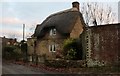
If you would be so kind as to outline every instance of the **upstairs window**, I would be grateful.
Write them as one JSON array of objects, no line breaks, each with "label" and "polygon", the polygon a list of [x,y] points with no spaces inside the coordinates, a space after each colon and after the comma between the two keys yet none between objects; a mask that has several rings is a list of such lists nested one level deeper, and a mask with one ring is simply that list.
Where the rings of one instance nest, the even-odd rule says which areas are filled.
[{"label": "upstairs window", "polygon": [[52,32],[53,32],[53,35],[56,35],[56,29],[54,28]]},{"label": "upstairs window", "polygon": [[56,35],[56,29],[54,28],[55,29],[51,29],[50,32],[50,36],[52,36]]}]

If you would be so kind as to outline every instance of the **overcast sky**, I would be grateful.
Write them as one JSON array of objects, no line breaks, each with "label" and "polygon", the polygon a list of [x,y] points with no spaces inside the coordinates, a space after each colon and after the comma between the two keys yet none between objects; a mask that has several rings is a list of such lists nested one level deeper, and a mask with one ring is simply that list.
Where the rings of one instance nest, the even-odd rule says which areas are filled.
[{"label": "overcast sky", "polygon": [[[52,1],[52,2],[49,0],[48,1],[42,0],[41,1],[33,0],[35,1],[31,0],[26,0],[26,2],[23,0],[19,1],[11,0],[3,0],[0,4],[0,28],[3,30],[0,30],[0,36],[4,36],[11,38],[16,38],[20,41],[22,38],[22,25],[24,24],[26,25],[25,32],[25,38],[26,38],[32,34],[33,34],[35,28],[37,24],[43,23],[42,22],[43,20],[51,14],[67,9],[71,8],[72,7],[71,3],[75,0],[65,0],[67,1],[61,0],[58,2],[57,2],[53,0]],[[112,7],[113,11],[117,14],[118,14],[118,5],[117,7],[118,3],[118,0],[111,1],[107,0],[109,1],[108,3],[106,0],[102,0],[102,1],[106,1],[107,2],[101,2]],[[90,0],[83,0],[85,1],[80,0],[76,0],[77,1],[79,1],[82,5],[82,2],[87,2]],[[116,17],[116,21],[118,21],[117,19]],[[98,2],[100,1],[98,0],[97,0]],[[31,29],[32,27],[32,31]]]}]

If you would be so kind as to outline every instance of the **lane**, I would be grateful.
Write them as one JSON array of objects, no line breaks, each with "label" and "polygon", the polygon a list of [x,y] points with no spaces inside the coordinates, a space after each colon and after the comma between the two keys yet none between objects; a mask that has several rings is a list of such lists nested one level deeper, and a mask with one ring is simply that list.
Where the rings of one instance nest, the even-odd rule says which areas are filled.
[{"label": "lane", "polygon": [[38,70],[34,68],[29,67],[21,65],[14,64],[10,63],[3,63],[2,70],[2,74],[45,74],[39,70]]}]

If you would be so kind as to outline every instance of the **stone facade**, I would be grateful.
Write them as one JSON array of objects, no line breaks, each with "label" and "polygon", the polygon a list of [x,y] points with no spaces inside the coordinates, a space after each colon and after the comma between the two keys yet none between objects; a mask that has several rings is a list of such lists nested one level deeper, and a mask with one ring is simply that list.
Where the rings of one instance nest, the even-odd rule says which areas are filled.
[{"label": "stone facade", "polygon": [[93,65],[102,66],[107,65],[107,66],[115,64],[119,62],[120,54],[119,49],[120,49],[119,45],[120,47],[119,41],[120,43],[120,24],[107,24],[109,25],[97,26],[95,28],[95,26],[87,28],[86,31],[85,35],[86,47],[85,46],[86,50],[85,48],[86,54],[86,58],[88,66],[95,66]]},{"label": "stone facade", "polygon": [[28,51],[28,55],[30,55],[34,54],[35,49],[34,51],[35,46],[35,42],[36,38],[28,38],[27,40],[27,44],[28,48],[26,48],[30,51]]},{"label": "stone facade", "polygon": [[[63,43],[64,40],[62,39],[58,39],[60,40],[40,40],[42,41],[39,40],[36,47],[36,54],[40,56],[46,55],[46,58],[49,59],[56,59],[56,54],[62,52],[63,45],[62,47]],[[49,45],[53,45],[51,44],[55,44],[55,52],[51,52],[49,49]]]},{"label": "stone facade", "polygon": [[74,28],[73,28],[71,33],[70,34],[70,38],[79,38],[79,36],[83,31],[83,27],[85,26],[83,26],[81,21],[79,17],[78,18],[76,21]]}]

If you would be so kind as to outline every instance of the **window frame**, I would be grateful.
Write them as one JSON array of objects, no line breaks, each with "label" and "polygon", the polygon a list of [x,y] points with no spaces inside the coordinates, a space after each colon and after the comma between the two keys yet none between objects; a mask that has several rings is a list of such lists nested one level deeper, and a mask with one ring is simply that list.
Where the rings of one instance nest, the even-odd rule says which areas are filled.
[{"label": "window frame", "polygon": [[50,36],[55,36],[56,34],[56,28],[52,28],[51,30],[50,28],[50,34],[49,32]]},{"label": "window frame", "polygon": [[49,45],[49,52],[56,52],[56,44],[51,44],[53,45]]},{"label": "window frame", "polygon": [[49,33],[50,36],[52,36],[52,28]]},{"label": "window frame", "polygon": [[52,34],[55,35],[56,35],[56,29],[54,29],[56,28],[52,29]]}]

